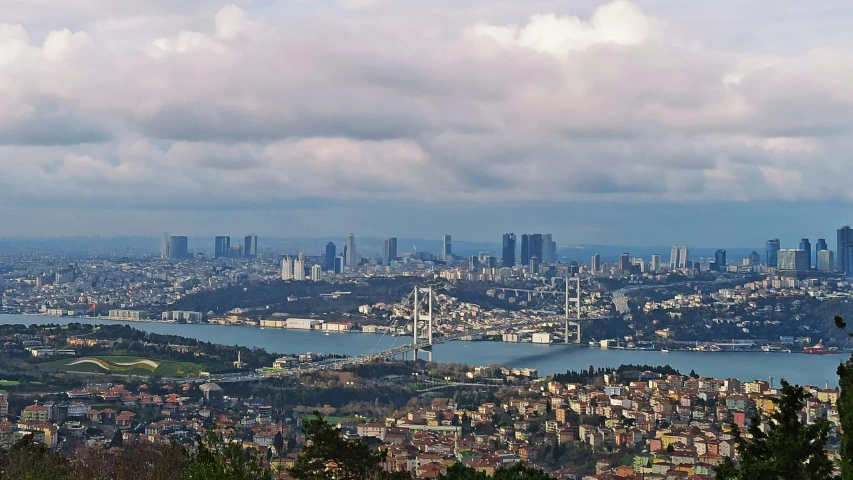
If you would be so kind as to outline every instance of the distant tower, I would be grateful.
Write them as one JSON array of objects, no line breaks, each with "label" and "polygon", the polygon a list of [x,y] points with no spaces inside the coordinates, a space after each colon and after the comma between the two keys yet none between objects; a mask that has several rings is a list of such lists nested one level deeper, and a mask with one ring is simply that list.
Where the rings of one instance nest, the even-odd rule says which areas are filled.
[{"label": "distant tower", "polygon": [[601,258],[599,254],[594,254],[591,259],[591,270],[594,274],[601,271]]},{"label": "distant tower", "polygon": [[452,260],[452,252],[451,235],[446,233],[443,237],[443,241],[442,258],[444,262],[450,263]]},{"label": "distant tower", "polygon": [[806,269],[810,269],[812,265],[811,258],[811,246],[810,242],[808,238],[802,238],[800,244],[800,250],[804,250],[808,255],[808,261]]},{"label": "distant tower", "polygon": [[552,249],[554,243],[552,239],[552,234],[542,234],[542,263],[548,264],[555,263],[555,253]]},{"label": "distant tower", "polygon": [[165,231],[161,239],[161,259],[171,259],[170,251],[171,241],[171,237],[169,233]]},{"label": "distant tower", "polygon": [[322,278],[322,272],[323,270],[321,266],[322,265],[316,264],[311,267],[311,280],[315,281],[316,282],[321,280]]},{"label": "distant tower", "polygon": [[529,263],[531,255],[530,246],[530,234],[522,234],[521,239],[521,262],[522,266],[530,264]]},{"label": "distant tower", "polygon": [[231,247],[230,246],[230,237],[226,236],[215,236],[215,253],[214,258],[226,258],[229,256]]},{"label": "distant tower", "polygon": [[390,237],[385,239],[384,245],[383,256],[383,260],[386,265],[390,265],[391,261],[397,258],[397,237]]},{"label": "distant tower", "polygon": [[659,254],[653,254],[651,258],[650,269],[652,272],[656,272],[660,270],[661,266],[661,255]]},{"label": "distant tower", "polygon": [[306,280],[305,271],[305,255],[301,252],[298,257],[293,261],[293,280],[302,281]]},{"label": "distant tower", "polygon": [[294,260],[289,257],[285,257],[282,261],[282,280],[288,281],[294,279]]},{"label": "distant tower", "polygon": [[503,235],[502,258],[502,266],[511,268],[515,265],[516,257],[516,237],[514,233],[507,233]]},{"label": "distant tower", "polygon": [[669,269],[674,269],[679,267],[679,260],[680,250],[677,245],[672,247],[669,265]]},{"label": "distant tower", "polygon": [[190,257],[188,250],[188,238],[185,236],[170,236],[170,244],[169,251],[170,259],[185,259]]},{"label": "distant tower", "polygon": [[778,268],[778,253],[781,248],[780,242],[778,238],[767,240],[766,245],[766,265],[769,267]]},{"label": "distant tower", "polygon": [[244,248],[243,253],[245,257],[249,258],[253,258],[257,256],[257,235],[247,235],[244,240]]},{"label": "distant tower", "polygon": [[327,271],[331,271],[335,269],[336,245],[331,241],[327,243],[325,250],[325,261],[323,269]]},{"label": "distant tower", "polygon": [[678,259],[678,264],[679,268],[687,268],[689,259],[689,250],[687,245],[683,245],[685,246],[680,247]]},{"label": "distant tower", "polygon": [[623,253],[619,258],[619,262],[618,267],[621,272],[629,272],[632,270],[630,261],[630,257],[629,253]]},{"label": "distant tower", "polygon": [[343,273],[345,269],[345,260],[344,256],[340,255],[342,256],[336,256],[334,259],[334,269],[333,269],[335,274],[338,275]]},{"label": "distant tower", "polygon": [[849,226],[844,226],[837,230],[837,243],[836,254],[838,267],[838,271],[846,276],[850,276],[853,275],[853,262],[851,261],[853,258],[853,229]]},{"label": "distant tower", "polygon": [[358,266],[355,241],[353,232],[347,235],[346,265],[346,267],[355,270]]},{"label": "distant tower", "polygon": [[725,271],[727,266],[726,251],[725,249],[717,249],[715,253],[715,266],[717,271]]},{"label": "distant tower", "polygon": [[825,239],[822,238],[817,240],[815,247],[814,266],[817,266],[820,254],[820,251],[828,250],[828,245]]}]

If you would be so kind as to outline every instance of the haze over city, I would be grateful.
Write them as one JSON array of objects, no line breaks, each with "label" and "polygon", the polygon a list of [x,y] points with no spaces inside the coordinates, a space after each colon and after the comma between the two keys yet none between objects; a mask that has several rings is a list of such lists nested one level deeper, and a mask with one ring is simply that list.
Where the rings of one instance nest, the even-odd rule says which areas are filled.
[{"label": "haze over city", "polygon": [[69,2],[13,1],[0,26],[0,64],[4,94],[0,103],[0,236],[153,235],[166,231],[208,236],[225,232],[254,232],[268,236],[397,236],[437,238],[446,230],[459,239],[494,242],[506,231],[550,231],[562,243],[761,247],[769,237],[794,245],[801,237],[832,238],[836,228],[853,220],[850,210],[851,95],[850,14],[844,2],[718,2],[466,1],[403,2],[394,0],[186,2]]}]

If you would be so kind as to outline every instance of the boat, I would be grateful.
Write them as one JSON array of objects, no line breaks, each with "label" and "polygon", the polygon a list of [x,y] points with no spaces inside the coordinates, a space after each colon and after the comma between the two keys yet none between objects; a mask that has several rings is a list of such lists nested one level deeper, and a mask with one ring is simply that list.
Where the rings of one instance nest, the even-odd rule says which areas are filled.
[{"label": "boat", "polygon": [[664,354],[669,353],[669,350],[667,349],[662,349],[660,350],[662,354],[663,352]]},{"label": "boat", "polygon": [[824,347],[821,340],[815,345],[810,347],[808,346],[804,347],[804,353],[809,354],[816,354],[820,355],[827,354],[839,354],[840,352],[837,347]]},{"label": "boat", "polygon": [[771,345],[765,345],[760,348],[764,352],[782,352],[784,351],[781,346]]}]

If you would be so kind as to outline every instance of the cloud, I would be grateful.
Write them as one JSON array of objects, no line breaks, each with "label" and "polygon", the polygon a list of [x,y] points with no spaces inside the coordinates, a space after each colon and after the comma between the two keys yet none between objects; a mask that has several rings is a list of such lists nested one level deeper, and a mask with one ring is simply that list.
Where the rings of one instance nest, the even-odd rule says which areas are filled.
[{"label": "cloud", "polygon": [[59,201],[80,206],[147,208],[273,207],[290,201],[355,202],[376,198],[412,202],[468,202],[492,206],[508,202],[669,202],[815,200],[852,201],[853,191],[845,184],[853,171],[849,156],[853,95],[853,59],[845,43],[822,37],[822,46],[788,53],[736,48],[708,33],[696,36],[681,17],[622,0],[600,4],[591,11],[572,3],[537,0],[529,2],[436,2],[426,5],[389,1],[324,2],[315,9],[298,2],[181,3],[152,0],[123,5],[65,5],[67,24],[46,14],[53,0],[41,0],[41,10],[21,6],[0,29],[0,170],[10,173],[0,183],[0,202]]}]

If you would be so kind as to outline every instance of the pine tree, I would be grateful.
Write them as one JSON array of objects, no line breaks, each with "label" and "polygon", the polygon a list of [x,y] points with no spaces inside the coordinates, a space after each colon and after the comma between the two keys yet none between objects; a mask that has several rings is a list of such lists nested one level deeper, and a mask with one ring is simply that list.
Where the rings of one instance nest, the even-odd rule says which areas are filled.
[{"label": "pine tree", "polygon": [[776,408],[769,421],[769,433],[764,433],[761,428],[761,417],[757,414],[753,415],[748,429],[749,439],[742,435],[737,425],[732,426],[732,431],[739,457],[737,465],[728,457],[717,470],[717,478],[723,480],[829,480],[833,469],[833,464],[826,454],[825,449],[828,437],[829,425],[825,419],[820,419],[811,425],[803,425],[799,415],[810,395],[804,392],[801,386],[793,386],[783,380],[780,399],[774,401]]},{"label": "pine tree", "polygon": [[[853,480],[853,356],[840,364],[837,370],[837,374],[839,378],[840,393],[837,405],[839,413],[842,432],[840,450],[839,452],[841,459],[840,463],[842,480]],[[842,330],[846,328],[846,324],[841,316],[835,316],[834,320],[836,326]]]}]

